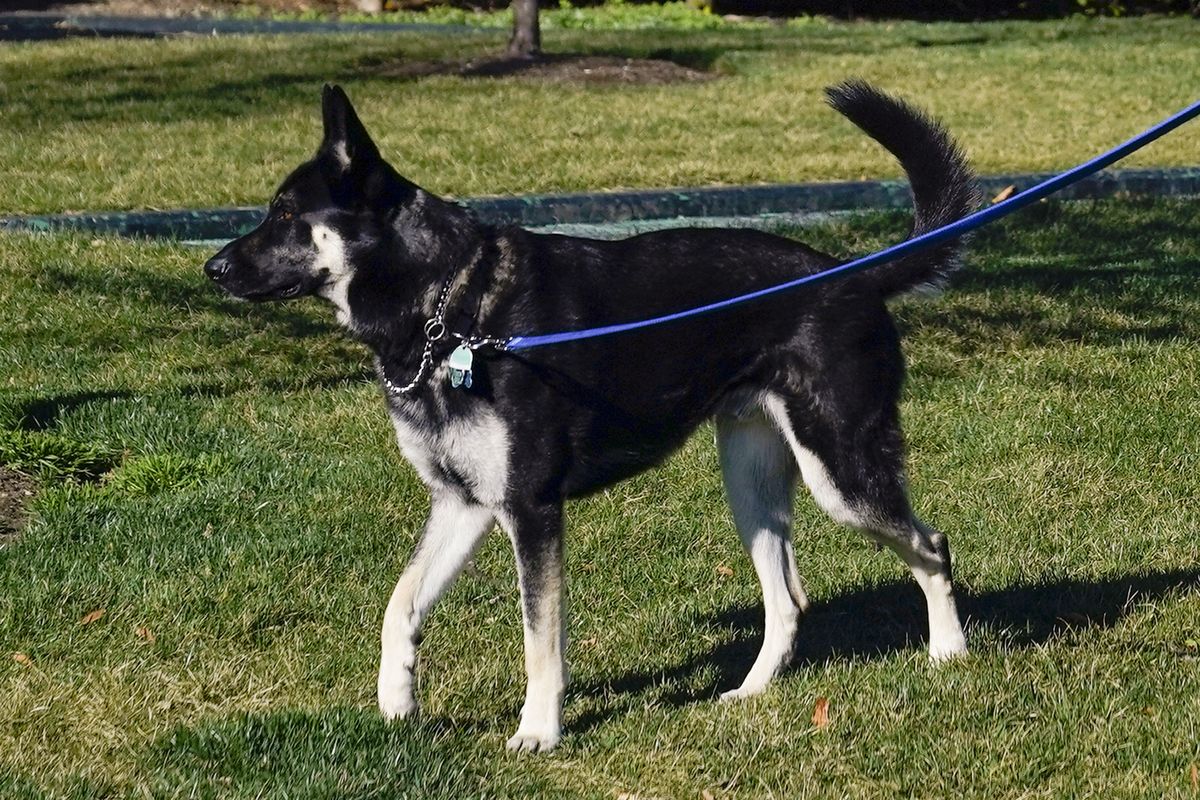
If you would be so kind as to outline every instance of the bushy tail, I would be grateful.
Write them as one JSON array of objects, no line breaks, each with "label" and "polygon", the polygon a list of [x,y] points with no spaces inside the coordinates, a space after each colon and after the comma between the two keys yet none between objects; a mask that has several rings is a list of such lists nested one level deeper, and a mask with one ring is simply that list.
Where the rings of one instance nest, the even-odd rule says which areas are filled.
[{"label": "bushy tail", "polygon": [[[964,156],[948,133],[936,122],[917,109],[878,90],[861,80],[851,80],[825,89],[829,104],[893,154],[907,173],[914,199],[914,225],[910,238],[951,223],[974,210],[979,201],[975,177]],[[953,240],[859,273],[857,279],[869,282],[886,297],[924,286],[936,287],[943,283],[958,265],[961,240]]]}]

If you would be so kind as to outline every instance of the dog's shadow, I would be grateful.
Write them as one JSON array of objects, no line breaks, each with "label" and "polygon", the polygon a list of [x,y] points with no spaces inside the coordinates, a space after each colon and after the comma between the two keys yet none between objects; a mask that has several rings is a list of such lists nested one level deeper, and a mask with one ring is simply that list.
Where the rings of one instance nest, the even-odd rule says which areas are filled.
[{"label": "dog's shadow", "polygon": [[[1000,590],[976,592],[960,587],[957,592],[959,611],[967,626],[968,639],[999,638],[1007,647],[1030,647],[1084,629],[1109,628],[1144,604],[1174,592],[1200,593],[1200,568],[1136,574],[1096,580],[1053,579],[1033,584],[1018,584]],[[822,665],[833,661],[875,659],[924,644],[926,626],[924,598],[913,581],[895,580],[814,603],[801,622],[791,671]],[[762,607],[735,605],[699,620],[700,626],[734,633],[711,649],[666,668],[629,673],[612,679],[573,685],[573,692],[583,696],[639,695],[659,687],[674,687],[655,695],[658,701],[676,707],[712,700],[719,691],[735,688],[751,667],[762,640]],[[571,722],[573,730],[586,731],[621,713],[623,702],[609,703]]]}]

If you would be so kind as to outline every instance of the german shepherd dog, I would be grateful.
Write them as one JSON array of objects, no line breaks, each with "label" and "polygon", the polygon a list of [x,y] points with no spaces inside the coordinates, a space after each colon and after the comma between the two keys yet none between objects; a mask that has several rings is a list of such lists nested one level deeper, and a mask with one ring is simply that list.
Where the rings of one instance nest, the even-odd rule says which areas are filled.
[{"label": "german shepherd dog", "polygon": [[[502,347],[509,336],[578,329],[643,319],[713,302],[827,269],[839,260],[794,241],[754,230],[676,229],[605,241],[490,225],[400,176],[381,156],[342,89],[327,85],[323,92],[324,138],[315,156],[284,179],[261,226],[224,247],[204,265],[206,273],[229,294],[252,301],[287,300],[316,294],[333,304],[339,323],[371,350],[399,446],[429,489],[432,506],[421,539],[391,596],[383,620],[377,703],[387,719],[415,713],[414,680],[419,630],[432,608],[497,522],[515,550],[522,606],[527,687],[518,729],[506,745],[513,750],[549,750],[558,743],[567,682],[563,550],[564,500],[599,490],[662,462],[706,420],[712,419],[732,517],[761,583],[766,625],[761,651],[743,682],[721,699],[755,696],[788,664],[799,617],[809,604],[796,568],[790,527],[797,474],[826,513],[894,550],[912,571],[928,602],[930,658],[941,660],[966,652],[952,589],[947,537],[916,519],[907,499],[898,404],[904,372],[899,336],[885,303],[896,294],[942,282],[957,265],[958,243],[948,243],[839,280],[643,330],[516,352]],[[909,175],[915,202],[914,235],[965,216],[977,203],[974,176],[947,132],[919,111],[857,80],[826,90],[831,106],[894,154]]]}]

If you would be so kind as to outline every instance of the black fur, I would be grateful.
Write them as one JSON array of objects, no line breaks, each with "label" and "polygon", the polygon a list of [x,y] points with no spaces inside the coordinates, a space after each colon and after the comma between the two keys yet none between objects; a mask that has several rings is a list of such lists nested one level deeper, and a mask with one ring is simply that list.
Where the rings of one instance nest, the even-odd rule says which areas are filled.
[{"label": "black fur", "polygon": [[[487,409],[507,430],[507,478],[502,499],[483,496],[485,480],[463,468],[462,456],[429,445],[423,476],[436,497],[455,495],[464,503],[488,505],[508,525],[521,563],[527,617],[536,617],[539,575],[548,559],[560,569],[563,500],[595,491],[661,462],[713,415],[738,415],[768,395],[780,398],[799,444],[815,454],[844,498],[877,524],[870,533],[884,541],[891,527],[911,525],[903,478],[903,447],[897,409],[904,373],[899,337],[884,301],[921,284],[940,284],[956,265],[958,245],[950,243],[865,272],[697,318],[618,335],[518,352],[478,351],[472,389],[452,388],[437,368],[409,395],[385,392],[393,417],[432,441],[449,426]],[[459,334],[503,337],[591,327],[647,318],[735,296],[828,268],[838,260],[795,241],[752,230],[676,229],[610,242],[483,225],[465,210],[415,187],[382,159],[340,88],[327,86],[324,97],[325,140],[316,156],[285,179],[263,225],[215,255],[206,270],[226,291],[252,299],[282,299],[346,287],[342,322],[377,355],[381,376],[402,386],[420,370],[426,324],[444,281],[452,280],[446,320]],[[910,176],[916,205],[914,234],[930,230],[967,214],[976,201],[972,173],[946,133],[922,114],[859,81],[829,89],[830,104],[896,155]],[[313,231],[325,225],[344,243],[347,278],[322,267]],[[949,568],[945,537],[921,547],[921,557]],[[457,341],[436,342],[433,363],[440,366]]]}]

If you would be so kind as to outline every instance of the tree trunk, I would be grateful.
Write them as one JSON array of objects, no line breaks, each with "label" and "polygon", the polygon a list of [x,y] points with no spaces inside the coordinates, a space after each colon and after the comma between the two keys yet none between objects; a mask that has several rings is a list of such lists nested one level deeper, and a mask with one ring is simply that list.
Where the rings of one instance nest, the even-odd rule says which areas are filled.
[{"label": "tree trunk", "polygon": [[540,31],[537,0],[512,0],[512,4],[514,21],[512,34],[509,41],[507,53],[510,57],[532,59],[540,54]]}]

